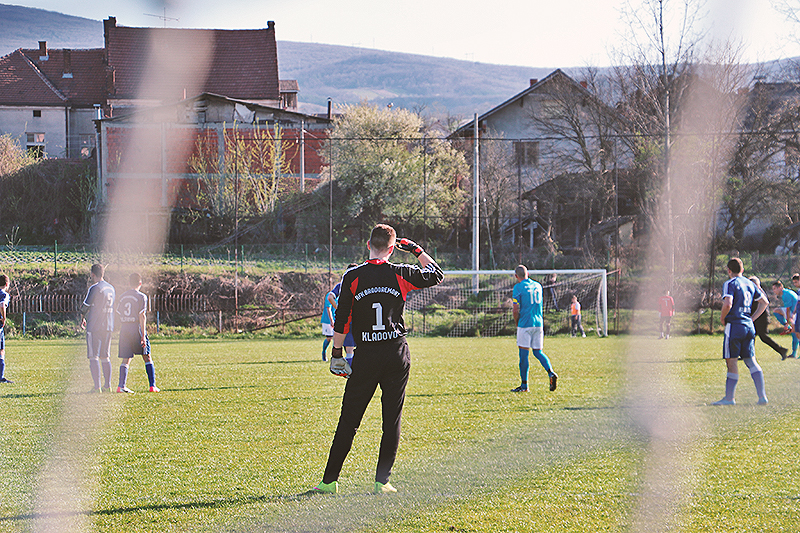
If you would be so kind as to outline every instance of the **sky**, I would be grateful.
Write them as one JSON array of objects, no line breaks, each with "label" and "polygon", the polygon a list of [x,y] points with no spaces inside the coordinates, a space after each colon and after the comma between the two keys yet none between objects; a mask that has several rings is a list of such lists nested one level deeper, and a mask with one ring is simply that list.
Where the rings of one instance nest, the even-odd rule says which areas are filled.
[{"label": "sky", "polygon": [[[277,40],[344,45],[436,56],[489,63],[535,67],[561,67],[606,66],[618,63],[614,51],[624,47],[624,35],[630,35],[630,25],[621,14],[622,7],[648,0],[395,0],[391,2],[368,0],[38,0],[28,1],[0,0],[6,3],[40,8],[97,20],[115,16],[119,25],[238,29],[266,27],[267,21],[275,21]],[[704,15],[700,26],[716,38],[739,40],[743,46],[742,61],[751,62],[800,56],[800,24],[787,22],[772,6],[776,1],[797,3],[800,12],[800,0],[706,0],[700,12]],[[684,0],[666,0],[667,9],[679,8]]]}]

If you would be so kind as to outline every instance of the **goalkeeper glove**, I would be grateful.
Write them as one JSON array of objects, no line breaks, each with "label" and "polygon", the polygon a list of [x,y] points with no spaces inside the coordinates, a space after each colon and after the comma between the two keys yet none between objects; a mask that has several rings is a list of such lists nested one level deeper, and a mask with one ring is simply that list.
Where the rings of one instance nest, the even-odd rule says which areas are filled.
[{"label": "goalkeeper glove", "polygon": [[350,366],[342,355],[342,348],[333,347],[331,352],[330,371],[333,374],[342,377],[348,378],[352,372],[352,370]]},{"label": "goalkeeper glove", "polygon": [[396,241],[396,248],[403,251],[411,253],[418,257],[424,252],[423,248],[413,241],[409,239],[405,238],[401,238]]}]

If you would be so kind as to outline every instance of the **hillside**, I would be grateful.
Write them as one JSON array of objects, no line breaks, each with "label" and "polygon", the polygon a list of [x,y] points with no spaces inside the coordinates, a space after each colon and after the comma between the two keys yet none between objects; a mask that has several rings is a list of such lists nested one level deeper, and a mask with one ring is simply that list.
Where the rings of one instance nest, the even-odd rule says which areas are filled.
[{"label": "hillside", "polygon": [[298,79],[300,86],[300,100],[311,111],[323,109],[329,96],[336,103],[356,103],[365,100],[384,105],[390,102],[397,106],[409,108],[423,107],[431,113],[470,116],[475,112],[484,112],[527,87],[531,78],[542,78],[555,69],[496,65],[444,58],[342,46],[280,41],[278,48],[280,73],[283,79]]},{"label": "hillside", "polygon": [[[482,112],[524,89],[532,78],[542,78],[554,69],[496,65],[419,55],[390,52],[354,47],[285,41],[278,41],[280,75],[282,79],[295,79],[299,81],[301,110],[312,113],[325,111],[329,96],[335,104],[357,103],[366,100],[382,105],[392,102],[396,106],[411,108],[424,108],[432,114],[470,116],[475,112]],[[18,48],[37,48],[39,40],[46,40],[51,48],[99,48],[103,46],[103,22],[38,9],[0,4],[0,55],[5,55]],[[280,37],[280,21],[276,22],[276,31]],[[126,21],[120,19],[119,24],[125,25]]]},{"label": "hillside", "polygon": [[103,26],[102,22],[40,9],[0,4],[0,56],[5,55],[19,48],[34,49],[38,47],[38,41],[43,40],[48,41],[48,46],[56,48],[103,48]]}]

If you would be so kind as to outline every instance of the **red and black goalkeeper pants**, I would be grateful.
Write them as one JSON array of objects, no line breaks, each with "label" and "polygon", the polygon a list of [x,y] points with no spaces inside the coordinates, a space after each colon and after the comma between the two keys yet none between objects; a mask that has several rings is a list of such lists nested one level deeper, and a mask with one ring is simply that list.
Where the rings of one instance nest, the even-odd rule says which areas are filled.
[{"label": "red and black goalkeeper pants", "polygon": [[352,446],[353,440],[362,420],[364,414],[378,386],[381,388],[382,422],[382,433],[375,479],[379,483],[387,483],[395,460],[399,444],[402,412],[410,368],[410,352],[404,337],[397,340],[377,343],[360,343],[356,349],[353,364],[353,371],[346,385],[342,403],[342,409],[323,478],[323,483],[331,483],[339,478],[343,463]]}]

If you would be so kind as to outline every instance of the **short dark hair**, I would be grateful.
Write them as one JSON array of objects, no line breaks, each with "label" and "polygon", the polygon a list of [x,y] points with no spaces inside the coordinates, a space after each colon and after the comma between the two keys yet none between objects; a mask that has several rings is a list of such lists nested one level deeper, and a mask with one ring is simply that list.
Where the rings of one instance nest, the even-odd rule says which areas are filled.
[{"label": "short dark hair", "polygon": [[4,274],[0,274],[0,287],[6,287],[9,283],[9,278],[8,276]]},{"label": "short dark hair", "polygon": [[370,236],[370,240],[369,240],[371,248],[383,251],[387,250],[395,244],[396,238],[396,231],[392,226],[385,224],[378,224],[373,229]]},{"label": "short dark hair", "polygon": [[518,265],[515,270],[515,275],[516,275],[518,279],[524,280],[524,279],[528,278],[528,271],[526,266],[524,265]]},{"label": "short dark hair", "polygon": [[104,274],[105,268],[102,264],[96,263],[91,266],[91,271],[95,276],[99,278],[103,278]]},{"label": "short dark hair", "polygon": [[778,287],[783,288],[783,285],[781,281],[779,280],[772,283],[772,287]]},{"label": "short dark hair", "polygon": [[740,258],[736,257],[730,259],[727,264],[727,268],[734,274],[738,274],[742,273],[744,269],[743,264]]},{"label": "short dark hair", "polygon": [[800,273],[794,273],[791,278],[792,280],[796,280],[800,279]]},{"label": "short dark hair", "polygon": [[129,282],[131,286],[135,288],[136,287],[142,284],[142,278],[140,274],[136,273],[132,273],[129,277]]}]

